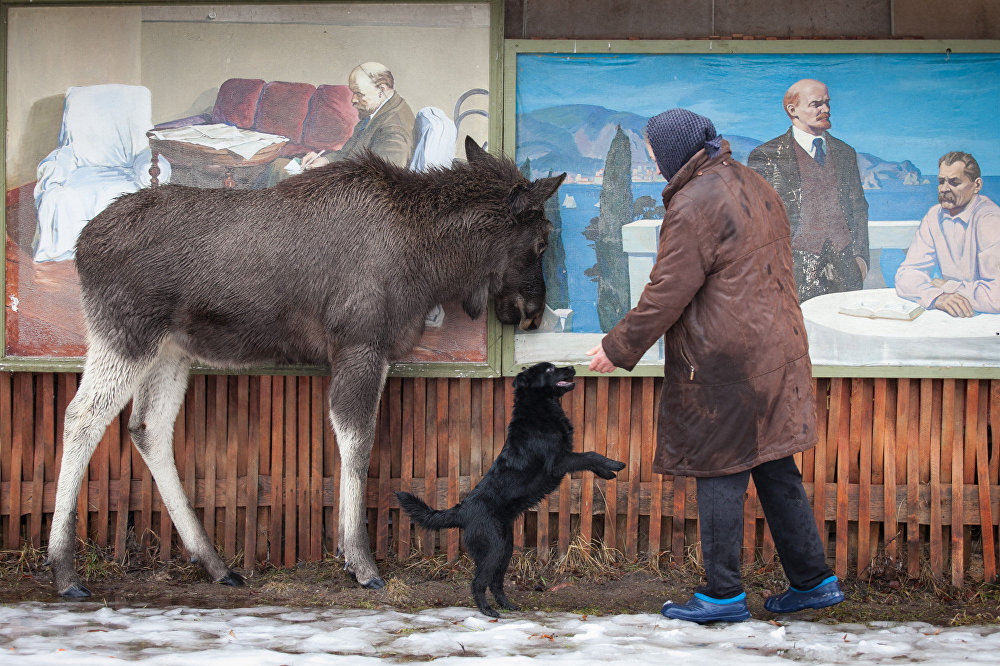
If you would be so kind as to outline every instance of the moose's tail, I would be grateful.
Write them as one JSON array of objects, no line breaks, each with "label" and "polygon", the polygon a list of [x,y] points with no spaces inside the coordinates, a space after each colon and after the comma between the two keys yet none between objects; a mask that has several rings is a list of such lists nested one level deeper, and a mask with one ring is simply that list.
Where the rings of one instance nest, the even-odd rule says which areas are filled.
[{"label": "moose's tail", "polygon": [[406,492],[397,492],[396,495],[404,511],[419,525],[427,529],[436,530],[447,528],[464,527],[460,520],[459,513],[460,504],[446,510],[434,510],[418,497]]}]

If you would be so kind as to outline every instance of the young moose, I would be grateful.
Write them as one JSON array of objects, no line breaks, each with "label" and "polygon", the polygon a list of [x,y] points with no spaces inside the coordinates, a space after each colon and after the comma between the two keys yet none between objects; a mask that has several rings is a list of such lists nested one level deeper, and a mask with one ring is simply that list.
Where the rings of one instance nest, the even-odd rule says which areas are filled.
[{"label": "young moose", "polygon": [[88,352],[80,388],[66,411],[63,452],[48,551],[58,593],[66,597],[90,596],[74,571],[76,500],[84,470],[107,426],[131,398],[133,403],[129,427],[135,445],[151,471],[167,509],[190,557],[203,565],[213,580],[236,585],[243,579],[221,560],[183,492],[173,458],[172,433],[193,360],[220,368],[261,364],[330,364],[329,412],[342,459],[339,545],[347,567],[364,587],[384,586],[369,550],[363,496],[373,441],[376,413],[389,362],[408,353],[420,337],[426,313],[438,303],[457,299],[473,319],[486,311],[491,297],[500,321],[530,329],[543,313],[545,295],[541,260],[552,225],[544,218],[543,205],[566,175],[528,182],[509,158],[491,156],[467,137],[465,146],[468,162],[419,174],[393,165],[372,154],[312,170],[265,190],[202,189],[169,185],[122,196],[85,227],[77,244],[77,265],[88,332]]},{"label": "young moose", "polygon": [[519,610],[504,594],[503,583],[513,550],[513,522],[521,514],[535,505],[557,487],[567,473],[588,470],[605,479],[612,479],[625,465],[595,452],[576,453],[572,449],[573,429],[560,404],[560,397],[575,387],[573,367],[558,368],[550,363],[541,363],[521,371],[514,381],[514,406],[504,447],[484,477],[462,502],[448,510],[436,511],[414,495],[403,492],[396,493],[401,505],[416,523],[430,530],[463,527],[463,541],[475,564],[472,594],[478,609],[488,616],[499,617],[499,613],[488,604],[485,593],[488,586],[499,605],[506,610]]}]

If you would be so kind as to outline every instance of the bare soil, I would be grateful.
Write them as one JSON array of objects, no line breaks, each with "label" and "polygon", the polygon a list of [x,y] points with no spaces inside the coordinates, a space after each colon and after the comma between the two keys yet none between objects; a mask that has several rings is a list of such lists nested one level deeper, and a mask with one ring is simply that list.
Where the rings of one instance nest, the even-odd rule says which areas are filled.
[{"label": "bare soil", "polygon": [[[77,565],[94,597],[90,599],[114,606],[229,608],[260,606],[367,608],[412,611],[435,607],[465,606],[474,614],[469,587],[473,566],[466,556],[449,563],[442,557],[430,558],[416,555],[404,561],[391,559],[379,564],[387,587],[376,591],[361,588],[336,559],[302,564],[293,569],[262,568],[251,572],[235,567],[248,579],[244,587],[231,587],[209,582],[200,567],[175,560],[164,563],[131,554],[123,563],[91,549],[80,558]],[[506,578],[508,595],[525,610],[558,611],[590,615],[657,612],[664,600],[685,601],[702,576],[695,561],[682,566],[653,565],[649,562],[627,562],[615,552],[586,553],[576,550],[567,556],[542,562],[532,553],[516,555]],[[799,612],[794,618],[826,622],[921,621],[940,626],[1000,623],[1000,585],[981,583],[955,588],[929,578],[909,579],[900,565],[881,557],[870,564],[864,577],[841,581],[847,600],[832,608]],[[0,604],[27,601],[58,601],[40,551],[0,551]],[[763,598],[788,586],[779,566],[774,564],[745,569],[744,576],[750,610],[755,618],[775,621],[781,619],[763,609]],[[974,561],[967,576],[977,577]]]}]

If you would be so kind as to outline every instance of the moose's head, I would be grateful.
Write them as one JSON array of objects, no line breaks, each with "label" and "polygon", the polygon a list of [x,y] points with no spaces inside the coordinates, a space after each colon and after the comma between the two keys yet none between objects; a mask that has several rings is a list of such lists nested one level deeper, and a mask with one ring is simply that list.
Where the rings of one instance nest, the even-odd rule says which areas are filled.
[{"label": "moose's head", "polygon": [[[508,257],[498,290],[494,287],[495,310],[498,318],[504,324],[518,325],[523,331],[537,328],[541,321],[545,306],[545,287],[542,261],[553,226],[545,217],[544,204],[556,191],[565,178],[567,173],[530,182],[518,173],[506,201],[513,223],[508,230]],[[466,154],[469,162],[492,160],[497,163],[502,160],[489,155],[470,138],[466,137]],[[516,173],[516,165],[505,165]]]}]

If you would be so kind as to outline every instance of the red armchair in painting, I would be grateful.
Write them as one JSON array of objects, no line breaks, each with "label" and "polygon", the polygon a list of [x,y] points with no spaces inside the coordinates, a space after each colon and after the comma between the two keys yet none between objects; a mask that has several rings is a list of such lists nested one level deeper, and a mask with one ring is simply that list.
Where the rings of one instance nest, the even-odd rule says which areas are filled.
[{"label": "red armchair in painting", "polygon": [[276,81],[266,82],[260,79],[231,78],[221,85],[211,112],[158,124],[156,129],[204,124],[220,123],[286,137],[290,140],[281,150],[280,157],[296,157],[311,151],[340,149],[350,136],[358,119],[357,111],[351,104],[351,90],[345,85],[313,85],[308,83]]}]

